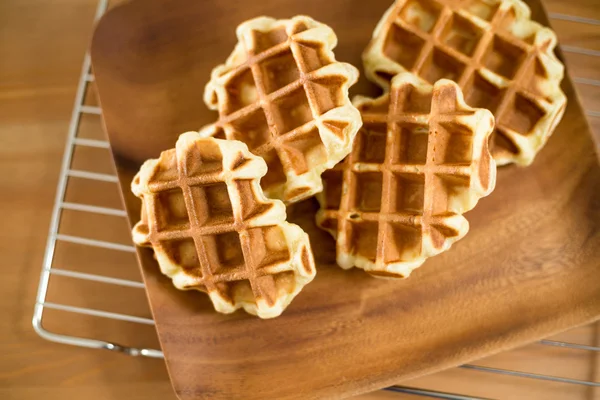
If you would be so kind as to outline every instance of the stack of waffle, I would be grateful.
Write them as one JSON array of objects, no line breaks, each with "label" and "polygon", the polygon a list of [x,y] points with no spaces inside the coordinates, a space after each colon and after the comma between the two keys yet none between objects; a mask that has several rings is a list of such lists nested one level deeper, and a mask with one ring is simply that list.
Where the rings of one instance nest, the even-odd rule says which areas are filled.
[{"label": "stack of waffle", "polygon": [[366,77],[384,88],[388,88],[391,77],[400,72],[411,72],[430,84],[442,78],[454,80],[460,85],[468,105],[489,109],[494,115],[497,126],[493,134],[492,152],[499,166],[510,163],[529,165],[550,136],[564,113],[566,98],[559,86],[565,69],[554,54],[556,36],[550,29],[530,20],[530,9],[520,0],[397,0],[385,14],[374,31],[372,40],[363,54]]},{"label": "stack of waffle", "polygon": [[207,292],[217,312],[230,313],[241,308],[262,318],[278,317],[316,273],[308,235],[299,227],[286,221],[286,206],[316,195],[321,207],[316,216],[317,225],[335,237],[338,265],[344,269],[359,267],[375,277],[402,278],[464,236],[470,227],[463,215],[494,190],[497,164],[530,164],[560,120],[567,101],[559,86],[564,69],[553,53],[556,42],[553,32],[530,20],[529,9],[519,0],[397,0],[381,19],[363,56],[366,76],[385,90],[383,95],[375,99],[358,96],[351,103],[348,92],[359,76],[356,67],[335,60],[336,36],[331,28],[304,15],[281,21],[260,16],[237,27],[238,43],[225,63],[214,69],[203,96],[208,107],[219,112],[218,120],[196,132],[182,133],[174,148],[145,163],[131,185],[134,194],[142,200],[141,220],[132,230],[136,244],[152,247],[162,272],[171,278],[176,289],[195,289]]}]

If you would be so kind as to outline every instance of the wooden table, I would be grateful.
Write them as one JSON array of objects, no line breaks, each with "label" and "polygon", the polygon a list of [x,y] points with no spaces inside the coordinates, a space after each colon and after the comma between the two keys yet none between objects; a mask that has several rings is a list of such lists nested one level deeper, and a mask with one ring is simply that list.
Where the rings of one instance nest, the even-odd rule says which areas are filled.
[{"label": "wooden table", "polygon": [[[3,213],[0,253],[6,257],[3,278],[0,283],[2,321],[0,325],[0,399],[58,399],[75,398],[98,399],[174,399],[162,360],[141,358],[51,343],[39,338],[31,327],[31,317],[68,126],[83,55],[91,35],[96,0],[57,0],[53,2],[38,0],[5,0],[0,3],[0,162],[6,174],[0,180],[0,208]],[[572,21],[558,15],[552,21],[562,43],[572,76],[576,78],[577,88],[589,115],[589,121],[600,143],[600,11],[596,0],[545,0],[550,12],[586,18],[596,18],[595,24]],[[577,386],[506,377],[460,369],[454,369],[402,384],[460,393],[498,398],[524,397],[546,399],[599,399],[600,392]],[[535,344],[477,362],[483,365],[600,381],[600,363],[592,353],[546,347]],[[108,287],[94,282],[83,283],[60,277],[53,279],[49,292],[50,301],[151,317],[141,289]],[[48,330],[110,340],[131,345],[157,347],[153,327],[83,316],[48,310],[44,324]],[[110,254],[71,245],[57,247],[56,261],[62,268],[91,273],[102,273],[119,278],[140,280],[133,254]],[[66,233],[88,235],[100,239],[130,243],[124,218],[84,216],[74,213],[64,213],[60,228]],[[116,186],[108,183],[99,184],[80,181],[69,185],[67,196],[73,201],[96,202],[119,208],[120,202]],[[78,168],[111,174],[113,166],[105,149],[83,149],[76,152],[73,162]],[[558,339],[594,345],[600,342],[600,329],[597,324],[561,334]],[[81,125],[88,137],[103,138],[97,120],[85,119]],[[413,397],[377,391],[361,399],[399,399]],[[88,101],[93,102],[93,92]]]}]

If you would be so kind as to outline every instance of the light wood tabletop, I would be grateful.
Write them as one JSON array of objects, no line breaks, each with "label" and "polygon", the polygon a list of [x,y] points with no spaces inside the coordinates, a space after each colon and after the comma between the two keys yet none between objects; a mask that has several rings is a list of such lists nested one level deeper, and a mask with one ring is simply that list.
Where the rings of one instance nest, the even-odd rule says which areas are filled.
[{"label": "light wood tabletop", "polygon": [[[163,361],[53,343],[40,338],[32,328],[31,321],[65,143],[83,58],[91,37],[97,0],[2,0],[0,4],[0,161],[4,175],[0,178],[2,221],[0,252],[4,257],[3,277],[0,281],[0,313],[5,316],[0,323],[0,399],[174,399]],[[597,0],[545,0],[555,30],[596,138],[596,146],[600,141],[600,8]],[[600,391],[582,386],[513,377],[461,369],[454,369],[401,384],[411,386],[491,398],[600,399]],[[478,365],[579,379],[600,381],[600,362],[596,353],[533,344],[525,347],[478,361]],[[143,290],[57,276],[51,282],[47,298],[52,302],[151,318]],[[46,310],[44,327],[53,332],[111,341],[133,346],[159,347],[153,326],[75,314],[57,310]],[[55,263],[68,270],[139,281],[140,277],[133,253],[112,252],[62,243],[56,248]],[[61,232],[126,244],[131,242],[125,218],[65,212],[61,220]],[[66,200],[106,207],[122,208],[116,183],[75,180],[69,182]],[[74,155],[72,168],[110,174],[114,172],[108,149],[81,146]],[[557,335],[554,339],[596,346],[600,343],[600,327],[594,324]],[[82,137],[104,139],[98,115],[87,115],[81,120]],[[408,399],[414,396],[380,391],[359,397],[363,399]],[[93,89],[86,97],[87,104],[95,104]]]}]

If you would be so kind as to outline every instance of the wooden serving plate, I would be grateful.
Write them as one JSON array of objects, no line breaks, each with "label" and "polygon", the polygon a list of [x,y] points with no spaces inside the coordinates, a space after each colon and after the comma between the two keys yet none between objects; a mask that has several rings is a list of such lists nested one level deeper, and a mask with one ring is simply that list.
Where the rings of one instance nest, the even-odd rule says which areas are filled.
[{"label": "wooden serving plate", "polygon": [[[344,271],[335,265],[334,240],[315,226],[313,218],[317,205],[313,199],[288,208],[289,217],[309,232],[318,265],[318,276],[279,318],[263,321],[239,311],[232,315],[217,314],[203,293],[177,291],[161,273],[149,249],[137,250],[159,336],[175,391],[181,399],[208,398],[300,398],[341,397],[367,392],[524,344],[573,326],[590,322],[600,316],[600,171],[589,128],[569,77],[563,84],[569,102],[563,122],[530,168],[501,167],[495,192],[467,214],[472,231],[448,252],[429,260],[406,281],[375,280],[360,270]],[[241,21],[264,14],[282,18],[305,13],[333,27],[339,38],[337,58],[360,66],[360,54],[390,0],[269,0],[244,2],[231,0],[147,0],[130,2],[108,12],[97,27],[92,46],[93,66],[106,124],[131,224],[139,219],[140,202],[129,191],[130,182],[142,161],[174,146],[178,134],[216,120],[201,99],[211,68],[225,60],[236,42],[234,30]],[[531,0],[534,19],[549,24],[538,0]],[[363,80],[353,88],[353,93],[374,94],[374,88]]]}]

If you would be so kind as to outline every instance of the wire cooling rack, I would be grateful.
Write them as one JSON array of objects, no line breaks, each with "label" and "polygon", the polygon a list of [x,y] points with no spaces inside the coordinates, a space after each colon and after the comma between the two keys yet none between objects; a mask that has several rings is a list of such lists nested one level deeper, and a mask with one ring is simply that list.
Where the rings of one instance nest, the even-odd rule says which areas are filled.
[{"label": "wire cooling rack", "polygon": [[[120,252],[135,253],[133,244],[125,244],[69,234],[61,233],[61,218],[65,210],[110,217],[127,218],[124,209],[86,204],[79,202],[67,201],[66,196],[68,183],[74,178],[97,182],[118,183],[117,175],[95,172],[73,168],[73,155],[77,148],[85,147],[109,150],[109,142],[105,139],[93,139],[80,136],[82,118],[91,115],[98,116],[97,124],[100,124],[101,109],[97,106],[88,104],[86,93],[95,84],[89,54],[86,54],[78,87],[68,133],[51,221],[32,323],[35,330],[41,337],[50,341],[90,348],[110,350],[133,356],[163,358],[163,353],[158,349],[119,344],[100,338],[93,338],[61,333],[45,329],[42,324],[46,310],[57,310],[63,312],[88,316],[103,321],[110,320],[123,321],[141,325],[154,325],[154,321],[147,317],[114,312],[93,308],[76,306],[48,300],[48,288],[53,277],[66,277],[72,279],[71,284],[75,285],[83,281],[90,281],[102,284],[139,289],[144,289],[144,284],[139,280],[121,279],[100,274],[76,271],[55,266],[55,252],[59,243],[70,243],[90,249],[96,248]],[[515,370],[495,368],[470,364],[459,367],[481,372],[591,387],[600,387],[600,383],[592,380],[582,380]],[[464,395],[402,386],[387,387],[388,391],[443,399],[466,400],[476,400],[481,398]],[[540,345],[558,347],[573,351],[600,352],[600,347],[553,340],[541,340]],[[551,18],[591,25],[600,26],[600,21],[560,14],[551,14]],[[600,57],[600,51],[592,50],[570,46],[562,46],[562,51]],[[108,0],[100,0],[96,12],[96,21],[104,13],[108,5]],[[574,82],[600,87],[600,81],[586,78],[574,78]],[[587,114],[593,117],[600,117],[600,111],[586,110]],[[131,268],[136,270],[137,266],[132,263]],[[139,296],[144,296],[143,290],[139,291]]]}]

